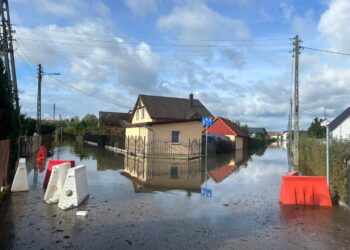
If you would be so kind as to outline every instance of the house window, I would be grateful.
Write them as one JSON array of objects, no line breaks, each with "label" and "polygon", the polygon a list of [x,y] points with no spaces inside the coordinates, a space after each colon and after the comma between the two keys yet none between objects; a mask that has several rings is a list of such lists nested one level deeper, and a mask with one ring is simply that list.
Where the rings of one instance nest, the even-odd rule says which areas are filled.
[{"label": "house window", "polygon": [[170,142],[175,143],[180,143],[180,131],[172,131],[172,141]]},{"label": "house window", "polygon": [[180,174],[180,172],[179,174],[180,170],[179,166],[171,166],[170,173],[171,180],[172,179],[178,179]]},{"label": "house window", "polygon": [[136,113],[136,120],[139,120],[139,110],[137,108]]}]

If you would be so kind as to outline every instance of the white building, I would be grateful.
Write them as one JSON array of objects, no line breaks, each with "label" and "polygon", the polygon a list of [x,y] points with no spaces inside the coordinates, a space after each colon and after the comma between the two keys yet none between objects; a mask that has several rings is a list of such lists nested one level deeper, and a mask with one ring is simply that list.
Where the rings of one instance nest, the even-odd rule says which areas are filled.
[{"label": "white building", "polygon": [[329,127],[331,134],[332,138],[337,139],[341,139],[339,140],[346,139],[350,139],[350,107],[349,107],[344,111],[331,122],[330,121]]}]

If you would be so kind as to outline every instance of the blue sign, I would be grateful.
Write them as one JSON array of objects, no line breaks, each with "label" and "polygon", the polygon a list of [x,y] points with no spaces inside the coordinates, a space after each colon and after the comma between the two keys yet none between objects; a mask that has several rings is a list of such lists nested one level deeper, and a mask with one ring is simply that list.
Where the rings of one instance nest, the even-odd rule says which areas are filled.
[{"label": "blue sign", "polygon": [[208,188],[202,188],[201,191],[201,196],[204,197],[208,198],[212,198],[212,190]]},{"label": "blue sign", "polygon": [[212,126],[213,122],[213,121],[212,117],[202,117],[202,124],[204,127],[208,127]]}]

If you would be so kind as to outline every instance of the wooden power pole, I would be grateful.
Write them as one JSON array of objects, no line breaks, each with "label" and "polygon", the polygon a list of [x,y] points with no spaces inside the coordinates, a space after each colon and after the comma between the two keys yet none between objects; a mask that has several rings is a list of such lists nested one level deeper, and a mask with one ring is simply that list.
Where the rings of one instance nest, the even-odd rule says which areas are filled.
[{"label": "wooden power pole", "polygon": [[298,35],[296,35],[293,40],[293,49],[295,62],[294,65],[294,118],[294,128],[293,132],[294,136],[293,153],[293,158],[294,166],[298,166],[299,164],[299,110],[299,64],[300,46],[301,40],[300,40]]},{"label": "wooden power pole", "polygon": [[41,64],[39,64],[38,67],[38,85],[37,102],[37,114],[36,127],[36,131],[39,136],[41,133],[41,89],[42,79],[43,73]]},{"label": "wooden power pole", "polygon": [[12,88],[14,103],[17,110],[19,110],[19,102],[17,84],[16,71],[14,55],[13,42],[13,36],[12,36],[14,32],[11,25],[9,8],[8,0],[0,0],[0,7],[1,23],[0,27],[1,31],[0,38],[1,55],[3,59],[5,66],[6,71],[10,80]]}]

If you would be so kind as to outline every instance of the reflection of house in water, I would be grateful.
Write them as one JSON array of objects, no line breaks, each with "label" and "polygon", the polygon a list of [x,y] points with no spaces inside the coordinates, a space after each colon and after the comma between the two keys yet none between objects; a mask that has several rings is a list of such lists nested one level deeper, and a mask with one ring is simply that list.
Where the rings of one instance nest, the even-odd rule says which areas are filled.
[{"label": "reflection of house in water", "polygon": [[180,159],[143,158],[141,157],[125,156],[124,161],[124,175],[131,179],[133,182],[135,192],[147,192],[158,191],[179,190],[183,190],[187,191],[189,195],[193,192],[200,192],[202,184],[209,178],[212,177],[217,184],[233,172],[238,170],[240,166],[244,165],[249,158],[249,156],[244,150],[237,150],[234,154],[222,155],[219,157],[208,157],[207,164],[208,173],[206,173],[205,163],[204,159],[196,159],[192,160]]},{"label": "reflection of house in water", "polygon": [[183,190],[187,191],[189,195],[193,192],[200,192],[201,186],[205,179],[205,174],[202,170],[200,159],[191,160],[175,159],[144,158],[137,157],[125,156],[124,163],[124,174],[132,179],[134,186],[136,192],[149,192],[156,191],[179,190]]},{"label": "reflection of house in water", "polygon": [[[246,163],[246,162],[249,158],[249,156],[245,151],[241,150],[236,150],[234,154],[227,155],[223,157],[220,157],[220,161],[214,161],[214,165],[210,166],[208,172],[209,176],[217,183],[219,183],[225,179],[228,176],[235,171],[239,169],[240,166]],[[207,163],[212,164],[210,160]]]}]

